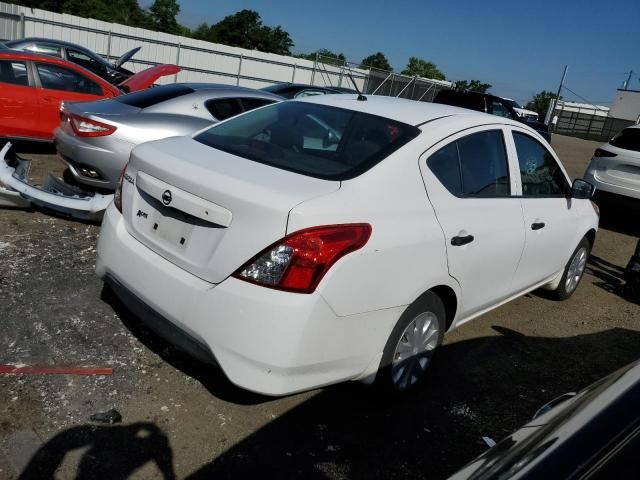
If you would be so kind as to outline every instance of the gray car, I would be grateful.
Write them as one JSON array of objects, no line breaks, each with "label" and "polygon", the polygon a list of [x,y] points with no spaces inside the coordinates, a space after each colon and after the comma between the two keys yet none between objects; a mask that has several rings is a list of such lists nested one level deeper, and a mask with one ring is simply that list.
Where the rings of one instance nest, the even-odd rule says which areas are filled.
[{"label": "gray car", "polygon": [[280,96],[259,90],[226,85],[199,83],[184,83],[161,86],[111,99],[90,102],[64,103],[61,112],[61,125],[54,133],[58,155],[68,167],[69,173],[77,183],[104,190],[115,190],[120,172],[127,162],[132,149],[139,144],[149,141],[168,137],[189,135],[212,124],[249,110],[283,100]]}]

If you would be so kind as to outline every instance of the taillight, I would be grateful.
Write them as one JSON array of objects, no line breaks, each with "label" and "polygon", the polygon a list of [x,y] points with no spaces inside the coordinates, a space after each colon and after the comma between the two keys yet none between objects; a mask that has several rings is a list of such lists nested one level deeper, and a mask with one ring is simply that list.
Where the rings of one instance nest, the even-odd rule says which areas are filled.
[{"label": "taillight", "polygon": [[117,187],[114,194],[114,199],[113,201],[115,206],[121,214],[122,212],[122,191],[124,176],[128,165],[125,165],[120,174]]},{"label": "taillight", "polygon": [[293,292],[310,293],[314,291],[322,278],[334,263],[347,254],[363,247],[367,242],[371,234],[371,226],[367,224],[344,224],[309,228],[290,234],[264,250],[232,275],[237,278],[264,286]]},{"label": "taillight", "polygon": [[81,137],[90,137],[107,136],[113,134],[117,128],[113,126],[74,114],[67,114],[69,118],[69,122],[75,134]]},{"label": "taillight", "polygon": [[594,153],[594,156],[599,158],[604,157],[616,157],[617,155],[618,154],[599,148],[597,148]]}]

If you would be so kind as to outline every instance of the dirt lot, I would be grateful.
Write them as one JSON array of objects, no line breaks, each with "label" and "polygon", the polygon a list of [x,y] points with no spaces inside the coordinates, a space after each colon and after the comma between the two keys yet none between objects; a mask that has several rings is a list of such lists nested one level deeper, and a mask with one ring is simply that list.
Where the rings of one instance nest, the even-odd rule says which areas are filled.
[{"label": "dirt lot", "polygon": [[[445,478],[485,449],[481,436],[499,439],[526,422],[537,408],[561,393],[579,389],[637,358],[640,350],[640,306],[623,299],[621,275],[639,235],[638,213],[613,206],[603,212],[603,223],[584,282],[570,301],[557,303],[535,295],[524,296],[447,335],[444,346],[423,389],[402,400],[380,401],[371,389],[358,384],[345,384],[279,399],[260,397],[232,387],[222,375],[188,358],[146,330],[111,297],[93,273],[98,226],[51,217],[38,212],[0,211],[0,327],[0,363],[111,366],[113,376],[0,375],[0,478],[51,478],[154,478],[355,478]],[[573,177],[581,174],[597,143],[556,136],[553,143]],[[123,423],[112,426],[90,422],[89,416],[115,407],[122,415]],[[36,175],[56,164],[50,155],[33,155]]]}]

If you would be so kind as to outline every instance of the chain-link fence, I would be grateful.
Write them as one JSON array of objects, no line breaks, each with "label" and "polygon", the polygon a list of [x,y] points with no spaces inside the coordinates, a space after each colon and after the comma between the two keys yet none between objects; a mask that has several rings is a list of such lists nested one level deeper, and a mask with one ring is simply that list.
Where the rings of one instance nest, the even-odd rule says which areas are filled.
[{"label": "chain-link fence", "polygon": [[[353,84],[349,78],[350,73],[357,71],[359,76],[364,75],[360,72],[366,71],[364,83],[363,93],[398,97],[421,101],[432,102],[438,91],[454,87],[451,82],[406,75],[370,67],[366,65],[348,61],[338,58],[316,54],[314,65],[314,74],[312,78],[312,83],[319,78],[323,84],[346,88],[353,88]],[[331,78],[325,73],[329,67],[334,70],[337,66],[340,70],[340,75],[333,75],[336,84],[331,83]]]}]

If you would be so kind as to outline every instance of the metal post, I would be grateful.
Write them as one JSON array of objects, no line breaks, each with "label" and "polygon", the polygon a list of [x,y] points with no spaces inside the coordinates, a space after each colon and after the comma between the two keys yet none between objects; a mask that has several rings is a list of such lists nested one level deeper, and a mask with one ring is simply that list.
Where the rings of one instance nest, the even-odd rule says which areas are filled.
[{"label": "metal post", "polygon": [[294,83],[296,73],[297,65],[298,64],[294,64],[293,66],[293,70],[292,74],[291,83]]},{"label": "metal post", "polygon": [[107,61],[110,61],[111,57],[111,48],[112,32],[110,29],[108,32],[107,52]]},{"label": "metal post", "polygon": [[396,95],[396,97],[400,97],[403,92],[410,86],[411,86],[416,79],[418,77],[414,76],[407,84],[406,86],[402,88],[400,92]]},{"label": "metal post", "polygon": [[239,85],[240,81],[241,71],[243,59],[243,55],[241,54],[239,58],[239,62],[237,76],[237,80],[236,85]]},{"label": "metal post", "polygon": [[341,87],[342,85],[343,74],[344,66],[341,66],[340,68],[340,72],[338,86]]},{"label": "metal post", "polygon": [[26,33],[25,19],[24,12],[21,12],[20,15],[20,38],[25,38]]},{"label": "metal post", "polygon": [[[180,66],[179,65],[180,57],[181,43],[180,41],[177,46],[176,61],[176,65]],[[174,83],[177,83],[177,74],[178,76],[177,72],[174,76]]]},{"label": "metal post", "polygon": [[312,72],[311,81],[311,85],[314,85],[314,81],[315,77],[316,69],[318,61],[318,52],[316,52],[314,64]]},{"label": "metal post", "polygon": [[410,98],[413,100],[414,99],[415,91],[415,87],[417,83],[417,76],[414,76],[414,80],[412,89]]},{"label": "metal post", "polygon": [[377,94],[376,93],[386,82],[393,74],[393,72],[391,72],[376,88],[371,94],[373,95]]},{"label": "metal post", "polygon": [[554,98],[553,108],[551,111],[551,115],[553,115],[555,111],[564,82],[568,68],[567,64],[564,68],[563,74],[561,79],[555,99]]},{"label": "metal post", "polygon": [[362,88],[363,93],[368,93],[368,90],[367,92],[370,76],[371,68],[369,68],[367,72],[367,76],[365,78],[363,89]]},{"label": "metal post", "polygon": [[431,89],[432,87],[433,89],[434,84],[432,83],[425,91],[422,95],[417,101],[421,101]]}]

